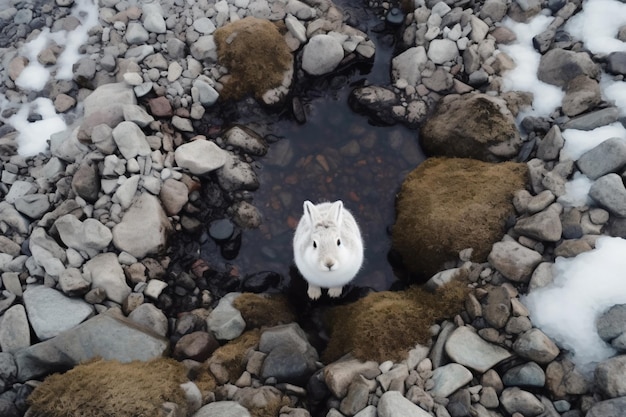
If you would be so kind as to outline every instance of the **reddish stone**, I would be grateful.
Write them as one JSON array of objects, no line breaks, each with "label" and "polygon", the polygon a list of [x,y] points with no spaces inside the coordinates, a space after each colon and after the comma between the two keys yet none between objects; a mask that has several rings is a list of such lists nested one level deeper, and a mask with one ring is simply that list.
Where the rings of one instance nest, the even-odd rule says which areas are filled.
[{"label": "reddish stone", "polygon": [[158,117],[172,117],[173,113],[171,105],[169,101],[166,97],[162,96],[149,100],[150,113],[151,112],[153,116]]}]

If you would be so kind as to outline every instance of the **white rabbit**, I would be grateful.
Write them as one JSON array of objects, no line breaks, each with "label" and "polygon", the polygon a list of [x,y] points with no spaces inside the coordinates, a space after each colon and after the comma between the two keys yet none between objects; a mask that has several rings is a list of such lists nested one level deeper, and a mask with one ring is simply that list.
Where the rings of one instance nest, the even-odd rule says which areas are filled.
[{"label": "white rabbit", "polygon": [[339,297],[342,292],[342,287],[353,279],[362,266],[364,255],[363,242],[359,228],[352,214],[343,207],[343,202],[339,200],[332,203],[326,202],[315,205],[309,201],[305,201],[303,205],[304,213],[297,226],[293,239],[294,259],[296,266],[308,284],[308,297],[314,300],[321,296],[321,288],[328,288],[329,297]]}]

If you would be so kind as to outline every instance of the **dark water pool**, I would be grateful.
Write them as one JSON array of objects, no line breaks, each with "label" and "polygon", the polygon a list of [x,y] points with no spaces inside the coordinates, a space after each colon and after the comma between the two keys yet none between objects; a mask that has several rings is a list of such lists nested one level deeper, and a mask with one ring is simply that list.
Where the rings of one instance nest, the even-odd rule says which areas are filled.
[{"label": "dark water pool", "polygon": [[[261,187],[253,193],[252,204],[262,212],[263,223],[259,230],[244,230],[240,254],[231,262],[244,275],[260,271],[274,271],[287,278],[292,261],[292,239],[294,228],[302,212],[303,200],[317,202],[341,199],[360,224],[366,248],[364,265],[353,284],[380,290],[388,289],[396,279],[387,257],[391,245],[389,231],[395,219],[395,196],[405,176],[424,159],[417,140],[417,132],[400,125],[385,127],[370,125],[366,116],[354,113],[348,105],[348,95],[354,87],[363,83],[389,85],[390,64],[394,46],[393,31],[384,28],[380,15],[357,0],[338,2],[351,23],[367,33],[377,45],[375,62],[366,67],[357,65],[331,77],[310,81],[299,95],[306,113],[306,123],[300,124],[290,118],[276,118],[261,128],[277,141],[271,144],[268,154],[256,161]],[[263,120],[247,120],[259,126]]]},{"label": "dark water pool", "polygon": [[[179,236],[174,263],[184,270],[198,257],[206,261],[211,270],[223,271],[220,279],[229,281],[229,276],[243,277],[269,271],[279,274],[283,279],[281,289],[290,281],[293,270],[292,237],[305,200],[316,202],[342,200],[360,225],[365,245],[365,260],[362,269],[353,282],[354,286],[383,290],[389,289],[397,279],[387,257],[391,244],[389,231],[395,220],[395,197],[405,176],[425,159],[418,145],[417,131],[400,125],[382,127],[372,125],[366,116],[353,112],[348,105],[349,94],[357,86],[367,84],[388,86],[394,45],[394,30],[385,27],[376,9],[364,6],[360,0],[343,0],[337,4],[344,10],[350,24],[367,33],[376,44],[375,62],[353,64],[330,76],[313,79],[305,77],[299,80],[294,95],[302,105],[307,120],[303,123],[296,122],[290,107],[273,112],[264,111],[252,99],[223,105],[205,116],[202,129],[214,138],[233,124],[245,125],[267,139],[270,145],[267,155],[255,159],[253,163],[260,181],[259,189],[244,196],[261,212],[263,220],[259,229],[242,231],[240,250],[235,258],[222,259],[219,249],[205,231],[201,237]],[[223,210],[212,210],[208,202],[216,187],[208,182],[204,187],[203,203],[206,211],[199,216],[207,227],[212,219],[224,216]]]}]

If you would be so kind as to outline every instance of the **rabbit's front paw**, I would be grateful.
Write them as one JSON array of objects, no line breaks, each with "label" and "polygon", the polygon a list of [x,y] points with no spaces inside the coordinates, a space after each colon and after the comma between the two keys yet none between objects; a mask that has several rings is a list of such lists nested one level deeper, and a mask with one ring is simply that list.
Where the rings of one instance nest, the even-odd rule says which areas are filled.
[{"label": "rabbit's front paw", "polygon": [[321,297],[321,288],[317,286],[309,284],[307,293],[309,298],[312,300],[315,300]]},{"label": "rabbit's front paw", "polygon": [[328,289],[328,295],[332,298],[336,298],[341,296],[343,287],[332,287]]}]

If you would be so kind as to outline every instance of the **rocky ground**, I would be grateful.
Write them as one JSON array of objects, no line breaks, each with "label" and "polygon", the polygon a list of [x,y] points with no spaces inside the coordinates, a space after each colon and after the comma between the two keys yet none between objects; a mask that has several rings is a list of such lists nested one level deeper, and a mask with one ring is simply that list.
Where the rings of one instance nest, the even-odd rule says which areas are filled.
[{"label": "rocky ground", "polygon": [[[206,244],[226,256],[237,248],[237,232],[263,223],[251,197],[260,184],[253,165],[273,144],[246,128],[210,129],[210,121],[225,95],[235,101],[241,88],[266,105],[288,108],[296,121],[306,116],[289,92],[299,81],[374,58],[375,46],[367,34],[345,22],[342,12],[329,1],[218,1],[124,2],[99,0],[97,24],[89,28],[71,79],[50,78],[40,92],[27,92],[20,77],[31,61],[19,49],[43,31],[75,30],[86,23],[88,13],[71,15],[73,1],[60,1],[12,2],[0,11],[3,105],[1,139],[0,265],[3,289],[0,304],[0,415],[82,415],[90,400],[95,414],[134,415],[138,403],[146,415],[417,416],[620,416],[626,403],[625,354],[601,362],[592,373],[582,373],[549,337],[533,325],[519,295],[551,282],[551,265],[557,256],[572,257],[592,249],[600,236],[624,236],[626,193],[623,182],[626,148],[622,140],[609,140],[573,160],[563,154],[562,128],[587,130],[619,121],[619,110],[601,97],[598,79],[602,70],[621,80],[626,73],[624,53],[595,56],[561,30],[563,23],[580,11],[580,2],[538,1],[420,1],[393,10],[405,19],[398,24],[401,52],[392,59],[392,85],[363,85],[352,92],[351,105],[378,123],[422,126],[421,145],[433,158],[415,175],[443,190],[444,202],[429,210],[454,212],[451,201],[491,219],[491,206],[504,207],[498,234],[489,234],[486,250],[463,234],[486,236],[479,221],[438,235],[440,224],[430,224],[431,246],[444,241],[446,256],[434,265],[408,261],[425,243],[394,244],[413,274],[433,276],[429,284],[447,292],[445,280],[462,277],[467,293],[455,314],[425,324],[427,340],[414,339],[397,323],[421,318],[425,310],[397,312],[383,302],[353,314],[385,318],[356,339],[323,328],[323,314],[335,307],[309,305],[295,292],[276,293],[276,276],[264,273],[244,280],[233,270],[219,270],[200,257],[186,270],[173,269],[167,249],[175,233],[197,234],[209,220],[223,219],[210,225]],[[560,108],[547,117],[526,117],[519,127],[514,118],[531,100],[526,92],[503,92],[503,74],[516,65],[498,46],[512,42],[515,34],[499,23],[507,16],[522,22],[540,13],[556,17],[548,29],[536,37],[535,46],[543,55],[538,78],[567,90]],[[48,96],[71,125],[50,137],[49,151],[30,157],[17,155],[20,140],[8,118],[19,113],[19,104]],[[435,180],[427,169],[439,164],[459,182],[466,172],[490,171],[455,162],[459,156],[494,165],[491,182],[524,173],[526,187],[491,189],[486,181],[481,201],[463,200],[466,183]],[[590,193],[593,203],[572,208],[558,199],[566,194],[566,182],[578,171],[594,180]],[[623,353],[624,305],[617,305],[601,317],[602,337]],[[109,368],[105,361],[76,366],[93,358],[148,361],[164,356],[176,358],[174,363],[147,362],[148,369]],[[37,52],[36,59],[44,66],[54,67],[65,46],[52,42]],[[514,161],[516,174],[499,172],[501,161]],[[47,119],[34,105],[29,111],[30,122]],[[398,206],[398,212],[417,211],[418,202]],[[392,13],[387,3],[369,5],[383,13]],[[73,368],[69,373],[41,382],[48,374]],[[401,337],[382,340],[396,326]],[[241,61],[253,63],[253,72],[234,64]],[[362,346],[392,345],[370,353]],[[74,374],[84,385],[68,389]],[[326,344],[338,347],[333,355],[323,351]],[[428,235],[425,224],[412,233]],[[419,206],[421,216],[431,216],[427,208]],[[626,41],[626,27],[616,36]],[[352,344],[335,342],[340,335]]]}]

